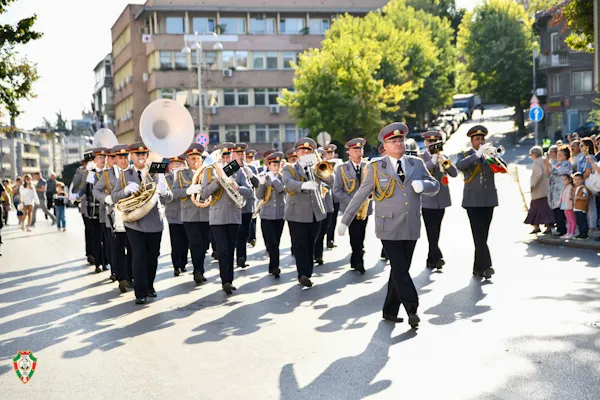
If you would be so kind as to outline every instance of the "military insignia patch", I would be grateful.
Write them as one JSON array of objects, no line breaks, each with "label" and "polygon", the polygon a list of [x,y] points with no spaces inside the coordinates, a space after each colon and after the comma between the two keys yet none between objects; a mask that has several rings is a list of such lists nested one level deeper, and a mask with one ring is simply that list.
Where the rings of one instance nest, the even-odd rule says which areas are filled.
[{"label": "military insignia patch", "polygon": [[36,369],[37,364],[37,360],[31,351],[19,351],[16,356],[13,360],[13,366],[18,378],[25,384],[29,382],[33,375]]}]

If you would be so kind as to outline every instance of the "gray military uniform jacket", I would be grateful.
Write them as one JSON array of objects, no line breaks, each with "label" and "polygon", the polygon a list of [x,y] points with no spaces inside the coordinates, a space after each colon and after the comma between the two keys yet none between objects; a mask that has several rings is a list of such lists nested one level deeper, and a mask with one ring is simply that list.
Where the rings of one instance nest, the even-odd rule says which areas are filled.
[{"label": "gray military uniform jacket", "polygon": [[[433,163],[431,154],[427,151],[421,154],[421,156],[428,170],[437,181],[440,182],[440,189],[437,195],[422,197],[422,208],[433,209],[441,209],[452,206],[450,192],[448,185],[442,184],[441,180],[444,175],[444,171],[439,162],[435,164]],[[456,168],[453,163],[445,172],[451,177],[456,177],[458,173]]]},{"label": "gray military uniform jacket", "polygon": [[[358,190],[362,182],[365,178],[367,169],[369,164],[365,161],[361,161],[361,171],[362,175],[360,184],[357,180],[356,171],[352,162],[350,160],[337,167],[335,175],[335,181],[333,190],[335,198],[339,199],[340,205],[340,211],[344,212],[355,194]],[[368,211],[367,215],[370,216],[373,211],[372,202],[369,202]]]},{"label": "gray military uniform jacket", "polygon": [[[202,182],[202,198],[207,198],[213,195],[213,200],[209,208],[209,225],[224,225],[235,224],[240,225],[242,220],[242,209],[238,208],[237,206],[220,186],[211,168],[204,171],[204,176]],[[232,177],[236,182],[238,186],[240,194],[249,202],[253,197],[253,192],[248,183],[248,179],[239,169]]]},{"label": "gray military uniform jacket", "polygon": [[[79,166],[81,167],[78,167],[74,175],[74,177],[72,183],[72,194],[77,193],[78,193],[79,190],[81,185],[84,180],[86,170],[84,166]],[[79,212],[84,215],[84,210],[83,206],[81,202],[79,202]]]},{"label": "gray military uniform jacket", "polygon": [[114,169],[110,168],[112,169],[105,170],[94,186],[93,193],[95,198],[100,202],[102,215],[100,219],[101,222],[105,223],[106,227],[112,228],[111,220],[105,216],[111,212],[111,206],[106,205],[105,200],[106,197],[111,196],[112,192],[118,181],[117,180]]},{"label": "gray military uniform jacket", "polygon": [[177,172],[177,178],[172,187],[173,197],[180,200],[180,217],[182,222],[209,222],[209,207],[203,208],[194,205],[191,200],[191,196],[187,195],[186,191],[191,185],[193,176],[195,171],[190,168],[186,168]]},{"label": "gray military uniform jacket", "polygon": [[[92,185],[92,196],[96,198],[93,191],[93,187],[98,181],[102,175],[102,173],[95,170],[89,171],[85,170],[82,177],[77,193],[79,196],[81,207],[81,213],[85,216],[89,218],[88,211],[87,187],[88,183],[87,181],[89,174],[94,174],[94,182]],[[99,207],[98,216],[100,223],[105,224],[105,206],[104,202],[98,200],[99,202]]]},{"label": "gray military uniform jacket", "polygon": [[[175,224],[182,225],[181,214],[181,205],[182,201],[173,193],[173,195],[172,199],[164,204],[165,210],[165,215],[169,224]],[[165,174],[165,179],[167,183],[169,188],[173,192],[173,188],[174,176],[172,172],[168,172],[170,173]]]},{"label": "gray military uniform jacket", "polygon": [[[313,190],[305,191],[301,190],[302,183],[307,182],[308,178],[302,166],[297,162],[294,166],[288,165],[283,169],[283,182],[287,192],[285,203],[285,214],[284,219],[288,221],[304,223],[313,223],[313,218],[320,222],[326,218],[326,213],[321,212],[317,202],[317,193]],[[323,180],[317,179],[319,183],[324,182],[332,187],[334,180],[334,174],[328,178]],[[319,190],[318,195],[322,197],[322,192]]]},{"label": "gray military uniform jacket", "polygon": [[[242,175],[247,181],[247,186],[251,188],[258,188],[260,182],[256,175],[256,168],[253,166],[244,163],[244,166],[250,169],[251,174],[247,174],[245,170],[241,169],[236,173]],[[252,194],[251,198],[247,199],[246,204],[242,210],[242,214],[253,213],[255,208],[255,200],[256,198],[253,189],[251,194]]]},{"label": "gray military uniform jacket", "polygon": [[[384,240],[402,241],[407,240],[415,241],[419,239],[421,230],[421,194],[430,196],[438,194],[440,183],[432,177],[419,157],[405,155],[405,181],[401,181],[396,171],[396,167],[387,156],[381,159],[370,163],[364,180],[348,205],[342,219],[342,223],[349,226],[363,202],[368,198],[372,192],[377,203],[375,209],[375,230],[377,238]],[[415,192],[412,186],[412,181],[421,180],[423,184],[423,192],[420,194]],[[383,193],[376,188],[378,181]]]},{"label": "gray military uniform jacket", "polygon": [[285,208],[285,188],[282,181],[283,177],[280,172],[275,180],[271,181],[270,177],[265,177],[265,183],[259,184],[256,195],[259,200],[265,200],[268,192],[269,195],[268,201],[260,208],[260,218],[266,220],[279,220],[284,218]]},{"label": "gray military uniform jacket", "polygon": [[498,199],[495,184],[494,174],[487,162],[477,156],[474,149],[471,149],[464,153],[459,153],[457,158],[456,167],[463,172],[465,179],[462,206],[463,208],[472,207],[494,207],[498,206]]},{"label": "gray military uniform jacket", "polygon": [[[150,212],[140,219],[133,222],[124,222],[124,227],[141,232],[152,233],[161,232],[164,228],[163,218],[159,210],[159,203],[157,202]],[[130,168],[130,169],[123,171],[112,193],[112,199],[115,204],[122,199],[129,197],[131,195],[125,193],[124,189],[131,181],[141,185],[141,183],[135,168]],[[171,191],[167,190],[166,194],[160,197],[160,199],[167,202],[171,200],[173,195]],[[142,177],[145,183],[149,183],[153,179],[157,185],[159,180],[158,176],[152,178],[147,175]]]}]

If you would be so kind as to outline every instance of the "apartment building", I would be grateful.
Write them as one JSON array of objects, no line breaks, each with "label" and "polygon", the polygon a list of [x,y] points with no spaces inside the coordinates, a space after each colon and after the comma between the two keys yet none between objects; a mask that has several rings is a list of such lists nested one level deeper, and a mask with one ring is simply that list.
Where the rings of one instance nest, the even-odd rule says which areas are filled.
[{"label": "apartment building", "polygon": [[58,176],[62,175],[64,164],[64,153],[63,148],[65,135],[60,133],[50,132],[41,132],[39,136],[40,152],[40,169],[42,176],[47,177],[52,173],[54,173]]},{"label": "apartment building", "polygon": [[[130,143],[140,138],[139,121],[144,108],[152,101],[159,98],[178,99],[188,108],[199,132],[199,107],[201,103],[204,111],[204,122],[211,144],[227,141],[250,143],[252,147],[261,150],[274,146],[281,149],[291,146],[304,132],[295,125],[286,108],[278,105],[277,100],[283,89],[293,90],[293,63],[297,62],[299,54],[311,48],[319,47],[325,32],[338,14],[364,15],[387,4],[387,0],[305,0],[301,2],[290,0],[241,0],[224,5],[221,0],[149,0],[143,5],[128,5],[112,27],[115,118],[115,130],[120,142]],[[194,39],[194,32],[201,33],[203,38],[214,33],[226,36],[230,41],[221,40],[217,37],[202,42],[203,51],[201,55],[203,97],[198,92],[197,53],[193,43],[186,43],[185,37]],[[192,48],[192,54],[184,54],[182,50],[186,44]],[[214,50],[215,43],[222,43],[222,49]]]},{"label": "apartment building", "polygon": [[1,153],[0,166],[0,177],[14,179],[25,174],[32,174],[40,171],[40,134],[36,131],[15,130],[6,132],[0,140]]},{"label": "apartment building", "polygon": [[594,92],[593,82],[594,60],[593,54],[571,50],[564,41],[570,32],[568,28],[563,32],[563,25],[553,26],[550,22],[554,11],[537,12],[535,25],[539,33],[541,53],[537,65],[538,69],[545,77],[546,82],[545,115],[546,135],[553,138],[558,129],[564,134],[572,131],[587,121],[591,110],[596,107],[592,100],[598,96]]},{"label": "apartment building", "polygon": [[92,147],[93,136],[89,135],[72,135],[64,137],[62,147],[63,154],[62,158],[64,165],[81,162],[83,157],[83,153],[88,149]]},{"label": "apartment building", "polygon": [[115,120],[114,109],[113,78],[112,69],[112,54],[109,54],[101,60],[94,69],[95,82],[93,98],[96,128],[98,129],[102,127],[114,130],[114,118]]}]

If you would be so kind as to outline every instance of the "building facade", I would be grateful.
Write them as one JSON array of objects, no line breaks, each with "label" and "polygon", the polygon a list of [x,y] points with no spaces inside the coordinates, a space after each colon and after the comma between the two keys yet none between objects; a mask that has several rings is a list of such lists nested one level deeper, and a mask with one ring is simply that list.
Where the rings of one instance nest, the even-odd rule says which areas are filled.
[{"label": "building facade", "polygon": [[598,96],[594,93],[594,58],[593,54],[571,50],[564,41],[571,31],[567,30],[563,33],[563,25],[551,26],[552,11],[537,12],[535,25],[539,33],[541,53],[537,63],[538,70],[545,76],[546,86],[545,110],[546,134],[553,138],[558,130],[564,135],[572,131],[587,122],[591,110],[596,107],[592,100]]},{"label": "building facade", "polygon": [[85,135],[72,135],[68,136],[65,136],[63,140],[62,149],[63,150],[62,155],[63,164],[68,165],[74,163],[81,162],[83,157],[83,153],[88,149],[92,147],[93,136]]},{"label": "building facade", "polygon": [[14,179],[18,176],[22,176],[25,174],[32,174],[40,171],[41,160],[40,151],[40,134],[36,131],[15,130],[11,132],[6,132],[0,142],[0,147],[2,147],[2,158],[0,161],[0,177]]},{"label": "building facade", "polygon": [[[304,134],[294,123],[285,107],[280,107],[276,101],[283,89],[293,90],[294,71],[291,64],[298,62],[299,54],[311,48],[319,47],[325,32],[338,14],[346,13],[362,15],[386,5],[387,0],[307,0],[301,2],[290,0],[242,0],[225,6],[221,0],[206,0],[200,3],[192,0],[149,0],[143,5],[128,5],[112,28],[115,118],[116,133],[120,142],[130,143],[140,138],[139,121],[144,108],[152,101],[161,98],[178,99],[188,108],[199,131],[199,107],[202,102],[204,113],[204,124],[207,128],[211,144],[227,141],[249,143],[259,151],[270,147],[286,148]],[[202,101],[198,91],[197,54],[193,43],[186,42],[186,37],[194,40],[194,32],[205,35],[215,33],[228,36],[232,41],[220,41],[224,48],[215,50],[214,45],[219,41],[218,37],[202,42]],[[193,54],[185,54],[181,51],[188,44]]]},{"label": "building facade", "polygon": [[109,54],[99,62],[94,69],[95,81],[93,100],[95,115],[96,128],[98,129],[102,127],[114,130],[114,121],[115,117],[114,112],[114,98],[113,85],[112,62],[112,54]]},{"label": "building facade", "polygon": [[58,177],[62,175],[64,164],[64,151],[63,149],[65,136],[60,133],[49,132],[47,133],[40,133],[39,137],[40,151],[40,170],[43,177],[48,177],[51,173],[55,173]]}]

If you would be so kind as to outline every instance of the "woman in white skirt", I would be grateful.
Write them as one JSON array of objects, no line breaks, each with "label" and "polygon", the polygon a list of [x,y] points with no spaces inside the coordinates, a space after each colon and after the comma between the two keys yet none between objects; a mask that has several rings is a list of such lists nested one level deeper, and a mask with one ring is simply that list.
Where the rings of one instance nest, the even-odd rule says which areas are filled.
[{"label": "woman in white skirt", "polygon": [[24,215],[22,220],[21,229],[24,230],[25,228],[25,220],[27,220],[27,231],[30,232],[30,229],[33,207],[35,204],[39,204],[39,199],[36,191],[32,184],[32,179],[30,174],[26,174],[24,178],[24,183],[19,190],[21,201],[23,205],[23,211]]}]

